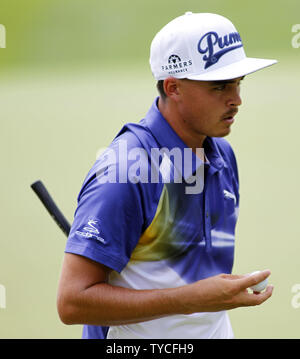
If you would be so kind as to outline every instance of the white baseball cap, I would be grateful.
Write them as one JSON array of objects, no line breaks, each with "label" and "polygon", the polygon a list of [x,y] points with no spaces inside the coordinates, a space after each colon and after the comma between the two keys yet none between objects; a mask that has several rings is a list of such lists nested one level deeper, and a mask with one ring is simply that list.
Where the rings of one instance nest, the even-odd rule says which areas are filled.
[{"label": "white baseball cap", "polygon": [[150,58],[150,64],[153,75],[156,80],[162,80],[168,77],[185,78],[193,80],[208,81],[226,80],[241,77],[277,63],[277,60],[250,58],[246,57],[241,38],[233,24],[226,18],[217,14],[205,13],[197,13],[187,12],[185,15],[177,17],[161,29],[156,35],[151,43]]}]

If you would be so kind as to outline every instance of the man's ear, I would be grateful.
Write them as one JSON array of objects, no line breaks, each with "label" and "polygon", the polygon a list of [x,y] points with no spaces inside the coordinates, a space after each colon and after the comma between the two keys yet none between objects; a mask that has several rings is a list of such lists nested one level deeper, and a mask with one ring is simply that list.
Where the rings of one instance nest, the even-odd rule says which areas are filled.
[{"label": "man's ear", "polygon": [[169,77],[164,80],[164,91],[167,96],[167,97],[176,102],[178,101],[178,98],[180,94],[179,88],[178,87],[179,83],[178,79],[177,79],[173,77]]}]

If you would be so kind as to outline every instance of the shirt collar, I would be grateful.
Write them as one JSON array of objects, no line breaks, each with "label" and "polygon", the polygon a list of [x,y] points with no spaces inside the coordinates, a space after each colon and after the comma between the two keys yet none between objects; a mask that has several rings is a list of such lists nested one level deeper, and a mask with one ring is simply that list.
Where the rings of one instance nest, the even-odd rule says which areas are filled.
[{"label": "shirt collar", "polygon": [[220,152],[216,139],[212,137],[206,137],[206,138],[203,145],[204,146],[204,150],[207,157],[214,168],[219,171],[223,169],[223,167],[228,167],[225,160]]},{"label": "shirt collar", "polygon": [[[184,171],[184,177],[186,178],[196,172],[199,167],[204,164],[186,144],[182,140],[173,129],[160,112],[157,105],[158,103],[158,97],[157,97],[145,117],[146,124],[149,129],[161,147],[165,147],[170,151],[174,148],[179,148],[181,151],[184,159],[184,150],[188,154],[190,150],[190,155],[185,156],[192,161],[191,166],[185,166],[185,168],[190,168],[190,171]],[[207,137],[204,142],[204,148],[205,154],[209,161],[206,165],[214,167],[215,171],[219,171],[226,165],[216,143],[215,139],[211,137]],[[182,172],[182,168],[177,168],[178,170]]]}]

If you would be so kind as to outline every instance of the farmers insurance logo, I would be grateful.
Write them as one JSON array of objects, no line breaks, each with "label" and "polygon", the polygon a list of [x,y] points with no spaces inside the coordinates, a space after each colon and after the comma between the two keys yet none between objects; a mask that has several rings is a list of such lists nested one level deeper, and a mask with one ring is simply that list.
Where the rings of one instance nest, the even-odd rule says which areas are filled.
[{"label": "farmers insurance logo", "polygon": [[[224,36],[220,36],[215,32],[211,31],[202,36],[203,37],[199,40],[198,47],[198,51],[202,54],[204,54],[203,59],[205,63],[204,70],[218,62],[221,57],[227,53],[243,46],[242,41],[240,35],[236,32],[228,34]],[[216,52],[216,44],[220,50]],[[239,43],[236,46],[235,43]]]},{"label": "farmers insurance logo", "polygon": [[183,73],[188,71],[188,67],[192,65],[192,60],[182,61],[180,57],[178,55],[174,54],[172,54],[168,59],[168,64],[162,66],[162,70],[164,71],[168,71],[169,76],[170,75],[174,75],[179,73]]}]

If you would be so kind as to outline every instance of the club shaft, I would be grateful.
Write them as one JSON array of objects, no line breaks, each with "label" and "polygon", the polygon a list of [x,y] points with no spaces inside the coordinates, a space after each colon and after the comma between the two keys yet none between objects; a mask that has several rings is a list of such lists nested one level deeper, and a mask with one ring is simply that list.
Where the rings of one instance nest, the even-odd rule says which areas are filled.
[{"label": "club shaft", "polygon": [[43,181],[38,180],[31,185],[31,187],[36,194],[39,198],[47,210],[54,220],[64,233],[67,237],[69,235],[70,229],[70,224],[57,206],[47,189],[42,182]]}]

